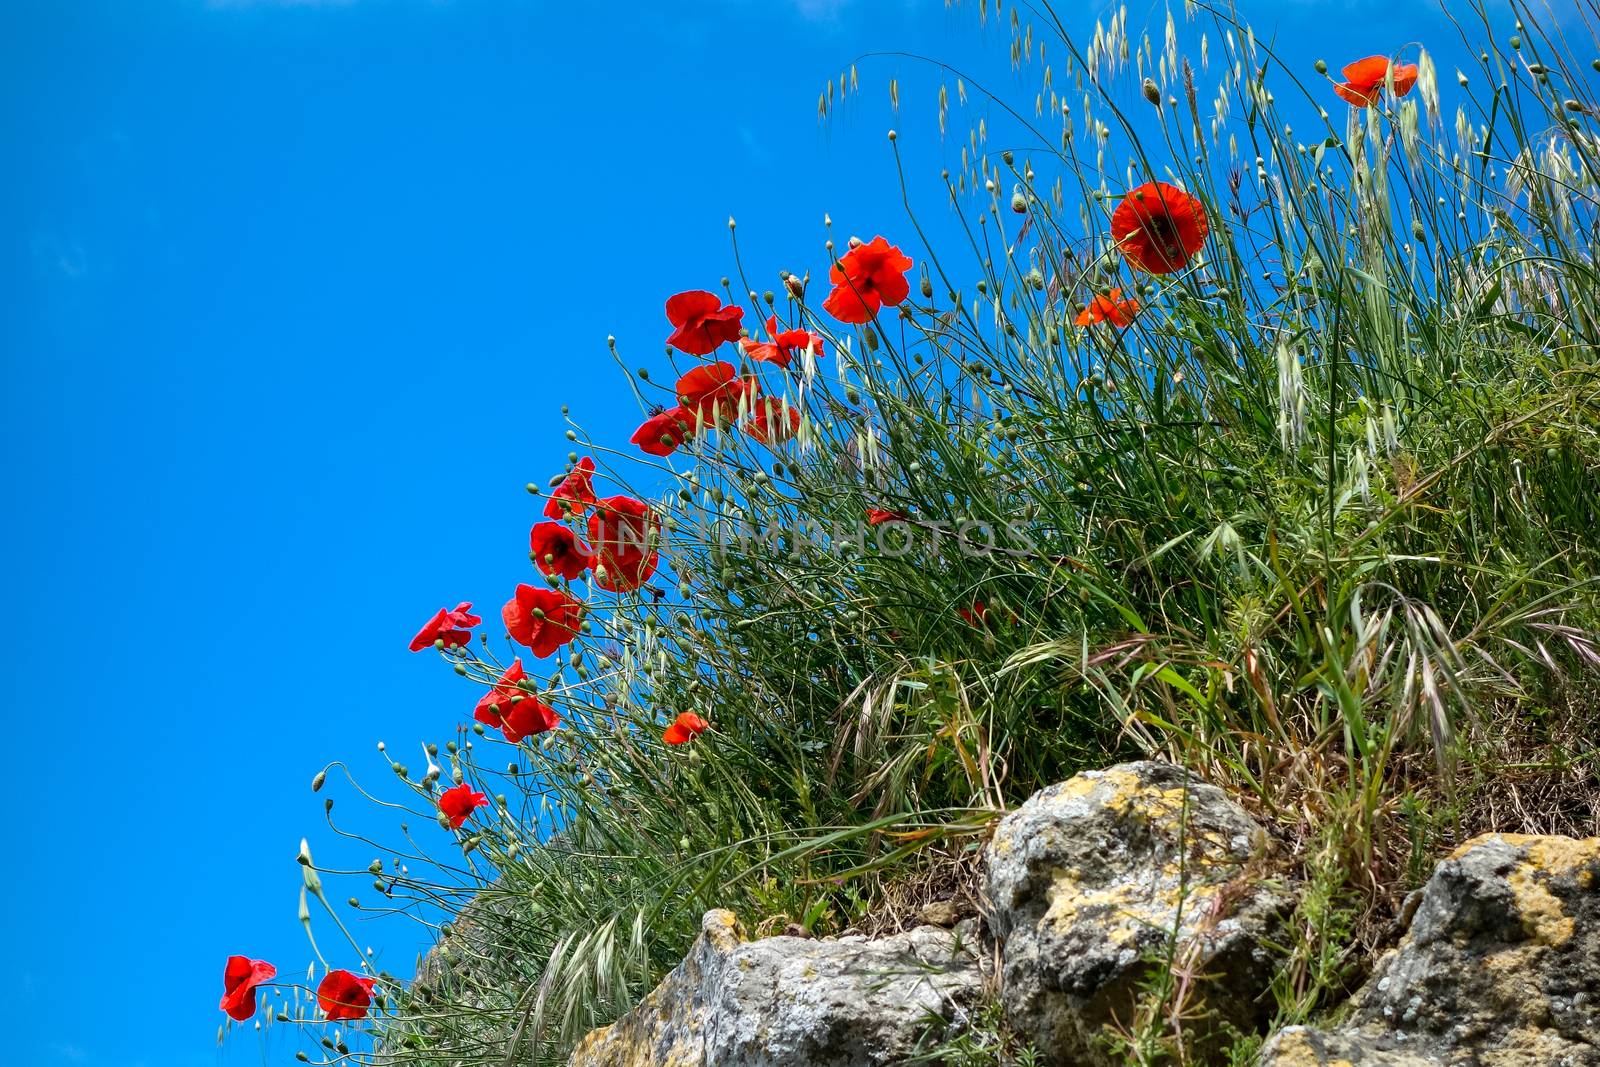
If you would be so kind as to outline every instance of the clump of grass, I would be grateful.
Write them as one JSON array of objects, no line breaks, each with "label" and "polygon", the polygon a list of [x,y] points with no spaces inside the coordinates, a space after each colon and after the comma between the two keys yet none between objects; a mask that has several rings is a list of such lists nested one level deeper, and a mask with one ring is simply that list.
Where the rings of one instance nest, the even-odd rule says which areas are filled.
[{"label": "clump of grass", "polygon": [[[1275,829],[1308,887],[1276,992],[1284,1020],[1309,1018],[1350,984],[1354,944],[1380,941],[1399,888],[1415,883],[1438,847],[1485,826],[1539,825],[1542,815],[1494,800],[1512,764],[1547,768],[1534,807],[1568,805],[1562,828],[1594,823],[1595,764],[1562,733],[1561,716],[1595,717],[1600,511],[1600,275],[1594,260],[1600,181],[1595,78],[1522,4],[1514,35],[1479,8],[1460,26],[1479,59],[1456,83],[1421,49],[1415,90],[1357,110],[1219,10],[1191,3],[1152,40],[1116,15],[1079,48],[1052,10],[1002,26],[1014,64],[1041,77],[1034,113],[996,105],[969,133],[959,169],[932,188],[906,181],[907,220],[895,236],[918,262],[909,299],[853,330],[829,318],[801,277],[724,280],[725,299],[824,336],[828,356],[747,368],[803,416],[797,436],[770,447],[736,431],[708,430],[659,463],[570,432],[610,481],[649,502],[660,520],[665,564],[650,586],[629,595],[591,589],[584,633],[529,687],[561,712],[563,727],[512,746],[463,732],[416,778],[390,761],[427,818],[446,776],[494,797],[489,814],[443,838],[408,838],[402,859],[374,868],[377,907],[430,921],[464,908],[423,980],[389,984],[372,1057],[390,1064],[559,1063],[582,1032],[613,1020],[679,960],[707,907],[731,906],[756,928],[825,934],[864,924],[936,855],[971,858],[997,813],[1045,784],[1128,755],[1171,757],[1236,790]],[[1108,236],[1110,217],[1129,190],[1160,179],[1198,196],[1210,225],[1203,252],[1168,275],[1133,270]],[[483,686],[506,669],[505,645],[488,636],[444,660]],[[1141,304],[1130,324],[1077,325],[1078,310],[1114,287]],[[1137,1043],[1146,1062],[1187,1058],[1154,1009]],[[937,65],[941,130],[978,86]],[[675,399],[654,383],[690,369],[694,360],[630,375],[644,407]],[[711,729],[676,749],[661,744],[662,727],[693,710]],[[949,1062],[986,1062],[977,1036],[946,1051]],[[943,228],[970,239],[958,249],[916,242]],[[830,236],[818,278],[847,244]],[[869,526],[873,508],[904,518]]]}]

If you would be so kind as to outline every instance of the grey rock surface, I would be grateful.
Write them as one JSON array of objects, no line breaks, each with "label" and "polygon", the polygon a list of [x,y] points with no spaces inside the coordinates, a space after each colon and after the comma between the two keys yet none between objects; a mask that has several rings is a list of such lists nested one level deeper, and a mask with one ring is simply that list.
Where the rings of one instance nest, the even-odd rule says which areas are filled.
[{"label": "grey rock surface", "polygon": [[1276,963],[1269,949],[1294,901],[1287,889],[1262,875],[1267,835],[1224,791],[1198,781],[1177,766],[1147,761],[1087,772],[1039,792],[1001,822],[987,852],[988,927],[1000,944],[1003,1007],[1010,1026],[1035,1046],[1043,1063],[1066,1067],[1111,1067],[1122,1062],[1105,1048],[1107,1027],[1129,1026],[1141,987],[1163,968],[1169,952],[1186,1007],[1196,1013],[1197,1024],[1221,1035],[1222,1022],[1248,1033],[1266,1025],[1273,1007],[1265,993]]},{"label": "grey rock surface", "polygon": [[1294,1027],[1274,1036],[1262,1052],[1262,1067],[1326,1067],[1349,1064],[1443,1067],[1600,1067],[1600,839],[1490,834],[1469,841],[1435,868],[1400,944],[1380,960],[1371,977],[1352,1000],[1349,1021],[1331,1032]]},{"label": "grey rock surface", "polygon": [[783,936],[747,941],[732,913],[718,910],[706,914],[701,933],[685,960],[647,997],[614,1024],[587,1035],[572,1054],[571,1067],[874,1067],[903,1061],[923,1043],[936,1040],[961,1022],[983,986],[980,964],[950,931],[926,926],[882,940],[853,937],[818,940]]}]

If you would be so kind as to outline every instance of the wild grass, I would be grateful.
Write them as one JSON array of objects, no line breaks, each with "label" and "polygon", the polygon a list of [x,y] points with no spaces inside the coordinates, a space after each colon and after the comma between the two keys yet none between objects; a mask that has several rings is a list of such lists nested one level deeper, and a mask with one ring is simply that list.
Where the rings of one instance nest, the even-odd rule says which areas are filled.
[{"label": "wild grass", "polygon": [[[730,907],[759,932],[881,926],[900,885],[966,864],[997,815],[1043,785],[1130,755],[1173,758],[1234,789],[1275,829],[1283,868],[1308,886],[1275,991],[1282,1020],[1310,1018],[1351,984],[1396,903],[1443,846],[1483,826],[1595,831],[1600,529],[1600,273],[1594,258],[1600,186],[1597,80],[1571,44],[1596,22],[1555,25],[1514,1],[1514,16],[1469,10],[1458,26],[1477,61],[1456,77],[1414,48],[1416,90],[1363,111],[1346,106],[1319,72],[1286,63],[1229,13],[1196,3],[1148,37],[1117,16],[1075,45],[1069,9],[1007,10],[1013,63],[1040,78],[1036,109],[992,99],[956,174],[903,180],[908,217],[889,237],[919,261],[911,299],[858,330],[838,326],[796,277],[724,282],[729,300],[825,335],[828,356],[760,370],[764,388],[804,412],[798,437],[771,449],[737,433],[710,432],[658,464],[572,431],[609,480],[652,502],[664,520],[665,570],[638,595],[591,593],[587,632],[539,689],[563,714],[562,729],[517,747],[467,733],[412,785],[425,811],[445,776],[493,794],[493,813],[453,835],[447,860],[414,845],[378,875],[364,911],[461,910],[428,974],[388,992],[367,1059],[388,1064],[559,1063],[582,1033],[616,1018],[680,959],[707,907]],[[1161,277],[1131,271],[1106,234],[1122,193],[1149,180],[1173,181],[1203,200],[1212,236],[1187,270]],[[1144,307],[1129,327],[1073,325],[1078,309],[1113,285],[1136,292]],[[509,661],[498,639],[445,660],[485,685]],[[702,713],[712,729],[682,750],[661,745],[660,728],[682,710]],[[1154,1012],[1138,1039],[1141,1063],[1185,1060]],[[1022,1062],[1001,1036],[952,1047],[948,1062]],[[645,408],[661,399],[683,365],[630,373]],[[939,66],[941,125],[978,87]],[[905,522],[865,526],[872,508],[902,512]],[[921,234],[967,236],[957,248],[921,245]]]}]

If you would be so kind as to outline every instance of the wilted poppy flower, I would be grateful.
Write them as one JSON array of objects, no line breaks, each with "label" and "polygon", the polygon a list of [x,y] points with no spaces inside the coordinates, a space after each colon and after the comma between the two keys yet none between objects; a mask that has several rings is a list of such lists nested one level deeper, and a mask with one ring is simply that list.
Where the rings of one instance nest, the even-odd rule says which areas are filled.
[{"label": "wilted poppy flower", "polygon": [[595,562],[594,584],[600,588],[616,592],[630,591],[638,588],[654,574],[658,561],[656,522],[647,504],[633,498],[619,495],[600,501],[588,519],[588,539]]},{"label": "wilted poppy flower", "polygon": [[737,417],[742,400],[753,399],[759,389],[753,377],[740,378],[732,364],[724,361],[694,368],[679,378],[675,388],[683,409],[698,415],[698,424],[690,419],[691,433],[704,425],[730,423]]},{"label": "wilted poppy flower", "polygon": [[553,491],[544,511],[546,518],[558,520],[564,518],[569,514],[580,514],[596,500],[592,486],[595,463],[592,457],[583,457]]},{"label": "wilted poppy flower", "polygon": [[471,640],[470,628],[482,622],[481,618],[470,613],[471,602],[461,602],[454,610],[442,609],[414,636],[409,646],[411,652],[419,651],[434,645],[438,641],[443,640],[446,646],[466,646]]},{"label": "wilted poppy flower", "polygon": [[750,437],[763,444],[772,444],[787,440],[797,432],[801,423],[801,415],[798,409],[776,399],[761,396],[752,405],[749,419],[744,428]]},{"label": "wilted poppy flower", "polygon": [[356,975],[346,970],[333,970],[328,973],[319,985],[316,992],[318,1003],[329,1021],[357,1020],[364,1017],[371,1002],[374,979]]},{"label": "wilted poppy flower", "polygon": [[738,340],[743,309],[735,306],[723,306],[720,298],[711,292],[695,290],[676,294],[667,300],[666,314],[675,329],[668,339],[668,344],[690,355],[706,355],[712,353],[721,343]]},{"label": "wilted poppy flower", "polygon": [[830,277],[835,286],[823,305],[823,309],[839,321],[850,324],[868,323],[884,305],[897,305],[907,298],[911,289],[904,273],[913,266],[913,260],[903,255],[898,247],[892,246],[880,235],[871,241],[851,249],[831,268]]},{"label": "wilted poppy flower", "polygon": [[663,741],[669,745],[681,745],[702,733],[709,727],[708,722],[697,714],[690,712],[679,713],[673,723],[668,726],[663,733]]},{"label": "wilted poppy flower", "polygon": [[874,526],[893,521],[905,522],[909,520],[909,515],[899,511],[874,508],[866,510],[867,523]]},{"label": "wilted poppy flower", "polygon": [[255,1013],[257,1004],[256,997],[256,986],[271,980],[275,975],[275,966],[265,961],[252,959],[239,955],[228,957],[224,975],[225,992],[218,1007],[236,1021],[248,1021]]},{"label": "wilted poppy flower", "polygon": [[485,806],[489,803],[486,794],[475,791],[468,785],[464,783],[444,791],[438,799],[438,808],[448,819],[452,828],[459,829],[477,808]]},{"label": "wilted poppy flower", "polygon": [[1087,306],[1080,312],[1075,321],[1078,326],[1085,326],[1108,320],[1118,327],[1127,327],[1141,306],[1136,298],[1123,299],[1121,288],[1113,288],[1108,294],[1096,294]]},{"label": "wilted poppy flower", "polygon": [[563,591],[519,584],[512,599],[505,604],[502,610],[503,621],[512,639],[530,648],[536,656],[542,658],[550,655],[577,635],[581,622],[583,604]]},{"label": "wilted poppy flower", "polygon": [[485,725],[500,729],[508,741],[515,743],[529,736],[555,729],[561,722],[554,709],[523,689],[519,685],[527,676],[518,657],[512,663],[475,707],[474,718]]},{"label": "wilted poppy flower", "polygon": [[765,324],[766,333],[773,340],[763,343],[746,338],[738,342],[743,353],[753,360],[767,362],[786,368],[794,357],[815,344],[815,353],[818,357],[825,355],[823,339],[803,329],[779,331],[775,314],[769,317]]},{"label": "wilted poppy flower", "polygon": [[[1341,72],[1347,81],[1335,86],[1335,92],[1354,107],[1365,108],[1376,102],[1381,96],[1389,78],[1391,66],[1387,56],[1370,56],[1348,65]],[[1414,86],[1418,77],[1418,66],[1414,64],[1393,65],[1394,92],[1397,97],[1406,95]]]},{"label": "wilted poppy flower", "polygon": [[1183,269],[1200,249],[1209,231],[1207,216],[1200,201],[1177,187],[1163,182],[1152,182],[1138,187],[1125,196],[1111,217],[1111,230],[1118,247],[1131,262],[1152,274],[1168,274]]},{"label": "wilted poppy flower", "polygon": [[555,522],[540,522],[530,530],[530,553],[538,569],[547,576],[559,575],[570,580],[579,578],[592,563],[592,557],[578,544],[575,534],[566,525]]}]

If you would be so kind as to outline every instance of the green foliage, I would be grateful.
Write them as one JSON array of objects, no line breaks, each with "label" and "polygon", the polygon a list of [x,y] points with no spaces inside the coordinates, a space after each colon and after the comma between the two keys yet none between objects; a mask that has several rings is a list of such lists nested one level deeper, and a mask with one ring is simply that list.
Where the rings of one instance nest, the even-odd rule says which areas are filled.
[{"label": "green foliage", "polygon": [[[1488,43],[1467,89],[1441,85],[1426,53],[1415,93],[1360,112],[1283,68],[1263,42],[1204,8],[1148,48],[1172,88],[1150,132],[1119,110],[1129,27],[1117,20],[1080,51],[1046,19],[1029,29],[1084,93],[1091,124],[1046,86],[1040,112],[1068,117],[1049,133],[1013,111],[1016,151],[993,152],[980,128],[946,191],[971,250],[922,250],[923,292],[851,334],[785,286],[788,321],[827,334],[828,354],[762,380],[805,414],[796,439],[773,447],[714,430],[648,473],[671,577],[658,595],[597,596],[589,634],[539,693],[561,710],[563,729],[515,748],[464,737],[414,789],[425,805],[446,774],[503,798],[430,878],[422,847],[379,885],[385,907],[473,905],[444,943],[463,960],[446,979],[394,991],[379,1030],[389,1064],[559,1062],[584,1031],[612,1020],[677,962],[707,907],[730,906],[762,931],[834,932],[871,919],[893,883],[929,859],[972,848],[1005,805],[1083,768],[1138,754],[1175,758],[1242,792],[1295,843],[1285,862],[1307,886],[1276,993],[1283,1020],[1307,1019],[1349,982],[1351,942],[1392,881],[1415,881],[1482,779],[1460,767],[1486,724],[1509,708],[1536,709],[1561,685],[1593,685],[1600,538],[1600,277],[1593,262],[1600,169],[1593,78],[1525,13],[1519,50]],[[1104,233],[1126,188],[1174,178],[1205,203],[1212,234],[1202,258],[1166,277],[1131,272]],[[1027,1063],[992,1019],[938,1053],[950,1064]],[[1074,325],[1077,308],[1113,284],[1138,293],[1143,308],[1130,327]],[[711,731],[677,750],[660,744],[661,726],[685,709],[705,715]],[[1273,94],[1338,109],[1316,129],[1292,134]],[[1133,1061],[1182,1060],[1155,1010]],[[488,643],[449,661],[488,684],[506,665]],[[1222,76],[1210,114],[1196,100],[1201,34]],[[864,526],[872,508],[903,512],[907,521]]]}]

